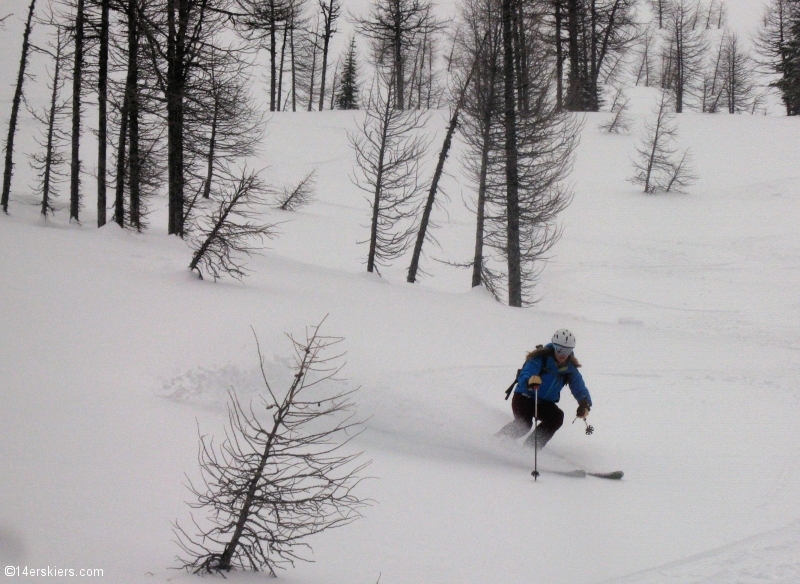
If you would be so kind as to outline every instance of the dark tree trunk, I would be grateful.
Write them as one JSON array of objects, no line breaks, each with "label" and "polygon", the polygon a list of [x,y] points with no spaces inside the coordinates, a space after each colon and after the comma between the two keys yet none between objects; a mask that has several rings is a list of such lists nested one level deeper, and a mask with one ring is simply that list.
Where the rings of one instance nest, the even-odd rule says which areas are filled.
[{"label": "dark tree trunk", "polygon": [[277,29],[275,0],[270,0],[269,4],[270,10],[270,21],[269,25],[270,37],[270,111],[276,111],[276,106],[277,73],[276,52],[277,44],[276,39]]},{"label": "dark tree trunk", "polygon": [[290,33],[291,68],[291,77],[292,107],[292,111],[296,113],[296,72],[295,46],[294,39],[294,22],[292,17],[292,27]]},{"label": "dark tree trunk", "polygon": [[55,58],[53,78],[53,84],[47,122],[47,127],[46,148],[44,166],[43,180],[42,184],[43,188],[41,210],[41,214],[46,217],[50,209],[50,197],[54,144],[55,123],[58,107],[59,79],[61,74],[62,56],[62,45],[61,32],[59,29]]},{"label": "dark tree trunk", "polygon": [[217,129],[219,113],[220,96],[215,93],[214,100],[214,110],[212,119],[211,132],[207,162],[207,170],[203,193],[203,198],[210,199],[210,193],[213,176],[214,162],[216,142]]},{"label": "dark tree trunk", "polygon": [[568,90],[566,102],[567,108],[571,110],[577,110],[581,109],[583,90],[581,86],[579,41],[579,25],[578,21],[579,17],[578,0],[567,0],[568,18],[568,54],[570,63],[570,67],[568,79]]},{"label": "dark tree trunk", "polygon": [[75,39],[72,98],[71,160],[70,183],[70,219],[79,222],[80,205],[81,201],[80,184],[80,145],[81,123],[81,99],[83,64],[84,34],[84,6],[85,0],[77,0],[77,7],[75,19]]},{"label": "dark tree trunk", "polygon": [[507,247],[509,306],[520,307],[522,303],[521,260],[520,247],[520,215],[518,193],[518,156],[516,136],[517,126],[516,122],[514,64],[512,23],[513,11],[512,0],[503,0],[502,7],[504,98],[505,161],[506,179]]},{"label": "dark tree trunk", "polygon": [[283,109],[281,106],[282,102],[283,88],[283,82],[285,59],[285,52],[288,34],[288,25],[285,25],[283,32],[283,36],[281,48],[281,54],[279,70],[277,90],[277,106],[279,110]]},{"label": "dark tree trunk", "polygon": [[395,20],[394,27],[395,25],[393,44],[394,53],[393,57],[395,82],[395,101],[397,109],[401,110],[405,110],[404,95],[404,72],[402,48],[402,30],[400,0],[393,0],[395,7],[395,12],[394,16]]},{"label": "dark tree trunk", "polygon": [[556,69],[556,101],[557,109],[560,110],[563,108],[563,59],[562,30],[562,11],[561,4],[562,0],[554,0],[555,28]]},{"label": "dark tree trunk", "polygon": [[483,128],[481,160],[478,191],[476,237],[473,264],[472,287],[481,286],[483,277],[483,254],[485,219],[485,212],[488,166],[491,147],[491,139],[492,117],[495,106],[496,76],[497,68],[493,59],[490,65],[489,78],[487,82],[486,102],[484,106],[483,117]]},{"label": "dark tree trunk", "polygon": [[23,38],[22,51],[19,67],[16,87],[13,99],[6,144],[4,173],[1,203],[3,211],[8,213],[8,206],[11,180],[13,169],[13,154],[14,140],[17,123],[19,108],[21,102],[26,68],[30,46],[29,42],[36,0],[31,0]]},{"label": "dark tree trunk", "polygon": [[109,23],[110,0],[101,0],[101,18],[99,40],[98,81],[98,166],[97,189],[97,223],[100,228],[106,224],[107,188],[107,139],[108,65]]},{"label": "dark tree trunk", "polygon": [[438,184],[442,176],[444,165],[449,153],[452,142],[452,138],[458,125],[458,118],[466,96],[467,91],[475,70],[479,57],[476,57],[462,88],[449,123],[445,139],[442,146],[423,212],[407,277],[407,282],[414,284],[421,254],[438,188]]},{"label": "dark tree trunk", "polygon": [[128,71],[126,83],[126,92],[129,102],[129,130],[130,134],[129,155],[129,191],[130,203],[129,207],[130,219],[130,224],[138,230],[141,231],[141,164],[139,148],[139,110],[138,73],[138,48],[139,44],[137,0],[129,0],[128,4],[129,18],[128,43]]},{"label": "dark tree trunk", "polygon": [[337,9],[335,5],[336,0],[331,0],[327,13],[323,7],[323,14],[325,22],[323,37],[322,59],[321,72],[319,111],[324,110],[324,102],[326,91],[326,79],[329,45],[333,32],[333,26]]},{"label": "dark tree trunk", "polygon": [[167,104],[168,134],[169,216],[168,233],[183,237],[184,231],[183,205],[184,201],[184,158],[183,145],[184,99],[185,40],[188,27],[188,19],[189,13],[188,0],[167,0],[168,18],[168,39]]},{"label": "dark tree trunk", "polygon": [[312,64],[310,73],[309,90],[309,97],[307,109],[310,113],[312,110],[314,99],[314,85],[316,70],[317,52],[318,48],[316,43],[317,39],[315,38],[313,43],[312,50]]},{"label": "dark tree trunk", "polygon": [[129,94],[126,90],[123,96],[123,102],[120,114],[120,125],[117,152],[117,158],[115,196],[113,221],[117,223],[120,227],[124,227],[124,221],[125,217],[124,208],[124,189],[126,173],[125,171],[126,167],[127,143],[130,102]]}]

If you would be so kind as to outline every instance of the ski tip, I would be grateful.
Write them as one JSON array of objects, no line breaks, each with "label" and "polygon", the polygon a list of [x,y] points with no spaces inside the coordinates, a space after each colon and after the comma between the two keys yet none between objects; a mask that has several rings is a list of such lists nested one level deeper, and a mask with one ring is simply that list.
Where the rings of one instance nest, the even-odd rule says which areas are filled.
[{"label": "ski tip", "polygon": [[607,473],[587,473],[590,475],[598,478],[602,478],[616,480],[621,480],[624,476],[624,471],[614,471]]}]

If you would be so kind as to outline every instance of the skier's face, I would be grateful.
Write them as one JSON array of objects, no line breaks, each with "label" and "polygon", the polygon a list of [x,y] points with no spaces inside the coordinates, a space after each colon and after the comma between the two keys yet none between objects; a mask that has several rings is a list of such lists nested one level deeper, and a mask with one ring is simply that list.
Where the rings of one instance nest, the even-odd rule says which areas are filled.
[{"label": "skier's face", "polygon": [[553,346],[555,358],[558,364],[563,364],[567,359],[572,352],[572,348],[564,347],[560,345],[554,344]]}]

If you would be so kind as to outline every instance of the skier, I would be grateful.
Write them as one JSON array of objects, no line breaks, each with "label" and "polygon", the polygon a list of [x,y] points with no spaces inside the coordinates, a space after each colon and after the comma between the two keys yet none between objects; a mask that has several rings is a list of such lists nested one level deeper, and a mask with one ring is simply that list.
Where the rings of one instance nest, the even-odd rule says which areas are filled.
[{"label": "skier", "polygon": [[565,413],[557,406],[562,388],[568,384],[573,395],[579,404],[576,413],[577,417],[584,419],[588,416],[592,403],[589,392],[578,369],[580,365],[573,352],[576,343],[574,335],[568,329],[560,329],[552,336],[551,343],[543,347],[541,345],[527,355],[525,363],[519,373],[512,401],[512,409],[514,420],[501,429],[497,435],[514,439],[519,438],[529,432],[533,425],[534,417],[540,421],[536,429],[525,441],[526,446],[541,448],[550,440],[563,423]]}]

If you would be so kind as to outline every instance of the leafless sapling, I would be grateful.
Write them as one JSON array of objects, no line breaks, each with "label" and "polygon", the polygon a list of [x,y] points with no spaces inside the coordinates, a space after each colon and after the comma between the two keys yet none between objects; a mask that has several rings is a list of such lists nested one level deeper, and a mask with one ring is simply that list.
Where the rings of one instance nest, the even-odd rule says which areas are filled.
[{"label": "leafless sapling", "polygon": [[635,85],[643,84],[646,87],[650,87],[652,83],[656,80],[655,69],[656,58],[655,57],[655,41],[658,35],[651,25],[647,24],[642,31],[637,44],[638,60],[636,67],[636,74]]},{"label": "leafless sapling", "polygon": [[198,458],[203,482],[187,485],[196,499],[189,506],[207,513],[206,519],[194,519],[191,533],[175,522],[174,531],[182,551],[179,560],[182,568],[197,573],[216,573],[239,569],[265,571],[274,577],[277,570],[307,559],[304,553],[312,549],[307,539],[318,533],[347,525],[361,517],[361,509],[370,502],[360,497],[357,488],[362,480],[360,476],[369,463],[360,462],[360,452],[350,452],[348,444],[360,431],[362,422],[357,418],[352,397],[356,390],[336,387],[342,366],[342,354],[336,352],[336,346],[343,339],[322,335],[319,324],[306,330],[304,340],[289,336],[294,348],[294,373],[290,387],[282,391],[270,385],[260,346],[257,350],[265,389],[257,402],[243,405],[231,389],[225,440],[218,446],[209,436],[201,435]]},{"label": "leafless sapling", "polygon": [[316,177],[316,168],[304,176],[300,182],[293,186],[284,188],[280,194],[276,197],[275,208],[287,211],[295,211],[307,205],[313,201],[315,195]]},{"label": "leafless sapling", "polygon": [[681,151],[675,143],[677,127],[674,117],[668,110],[670,97],[667,91],[663,91],[655,115],[655,120],[646,124],[645,133],[640,144],[636,147],[637,155],[634,161],[635,174],[630,181],[643,187],[645,193],[652,194],[658,192],[681,191],[695,182],[697,178],[692,167],[688,149]]},{"label": "leafless sapling", "polygon": [[611,104],[610,111],[611,115],[607,121],[599,125],[599,130],[610,133],[627,133],[630,131],[631,121],[628,115],[629,100],[624,93],[624,89],[621,85],[617,90]]},{"label": "leafless sapling", "polygon": [[3,212],[8,213],[8,206],[10,195],[10,189],[13,170],[13,160],[14,142],[20,105],[23,97],[23,86],[26,79],[26,71],[30,49],[30,38],[33,22],[36,0],[31,0],[28,9],[28,13],[24,32],[20,59],[14,95],[12,99],[12,104],[5,147],[5,157],[2,193],[0,197],[0,202]]},{"label": "leafless sapling", "polygon": [[396,102],[397,98],[393,75],[388,78],[379,74],[377,83],[369,96],[365,117],[358,132],[349,135],[350,142],[355,152],[356,160],[356,171],[352,179],[355,185],[367,194],[371,209],[371,215],[368,244],[367,271],[371,273],[404,253],[408,248],[415,232],[413,221],[417,214],[424,186],[420,180],[420,166],[428,146],[428,140],[420,132],[428,118],[416,110],[402,110]]},{"label": "leafless sapling", "polygon": [[269,191],[257,174],[244,170],[239,178],[230,179],[229,184],[221,188],[221,192],[211,197],[216,203],[216,208],[207,215],[199,217],[193,226],[194,233],[190,243],[194,251],[189,269],[196,272],[202,280],[204,275],[211,276],[215,281],[226,274],[240,280],[249,273],[244,264],[244,260],[262,249],[264,240],[275,236],[274,225],[263,223],[262,214],[267,202],[266,197]]}]

